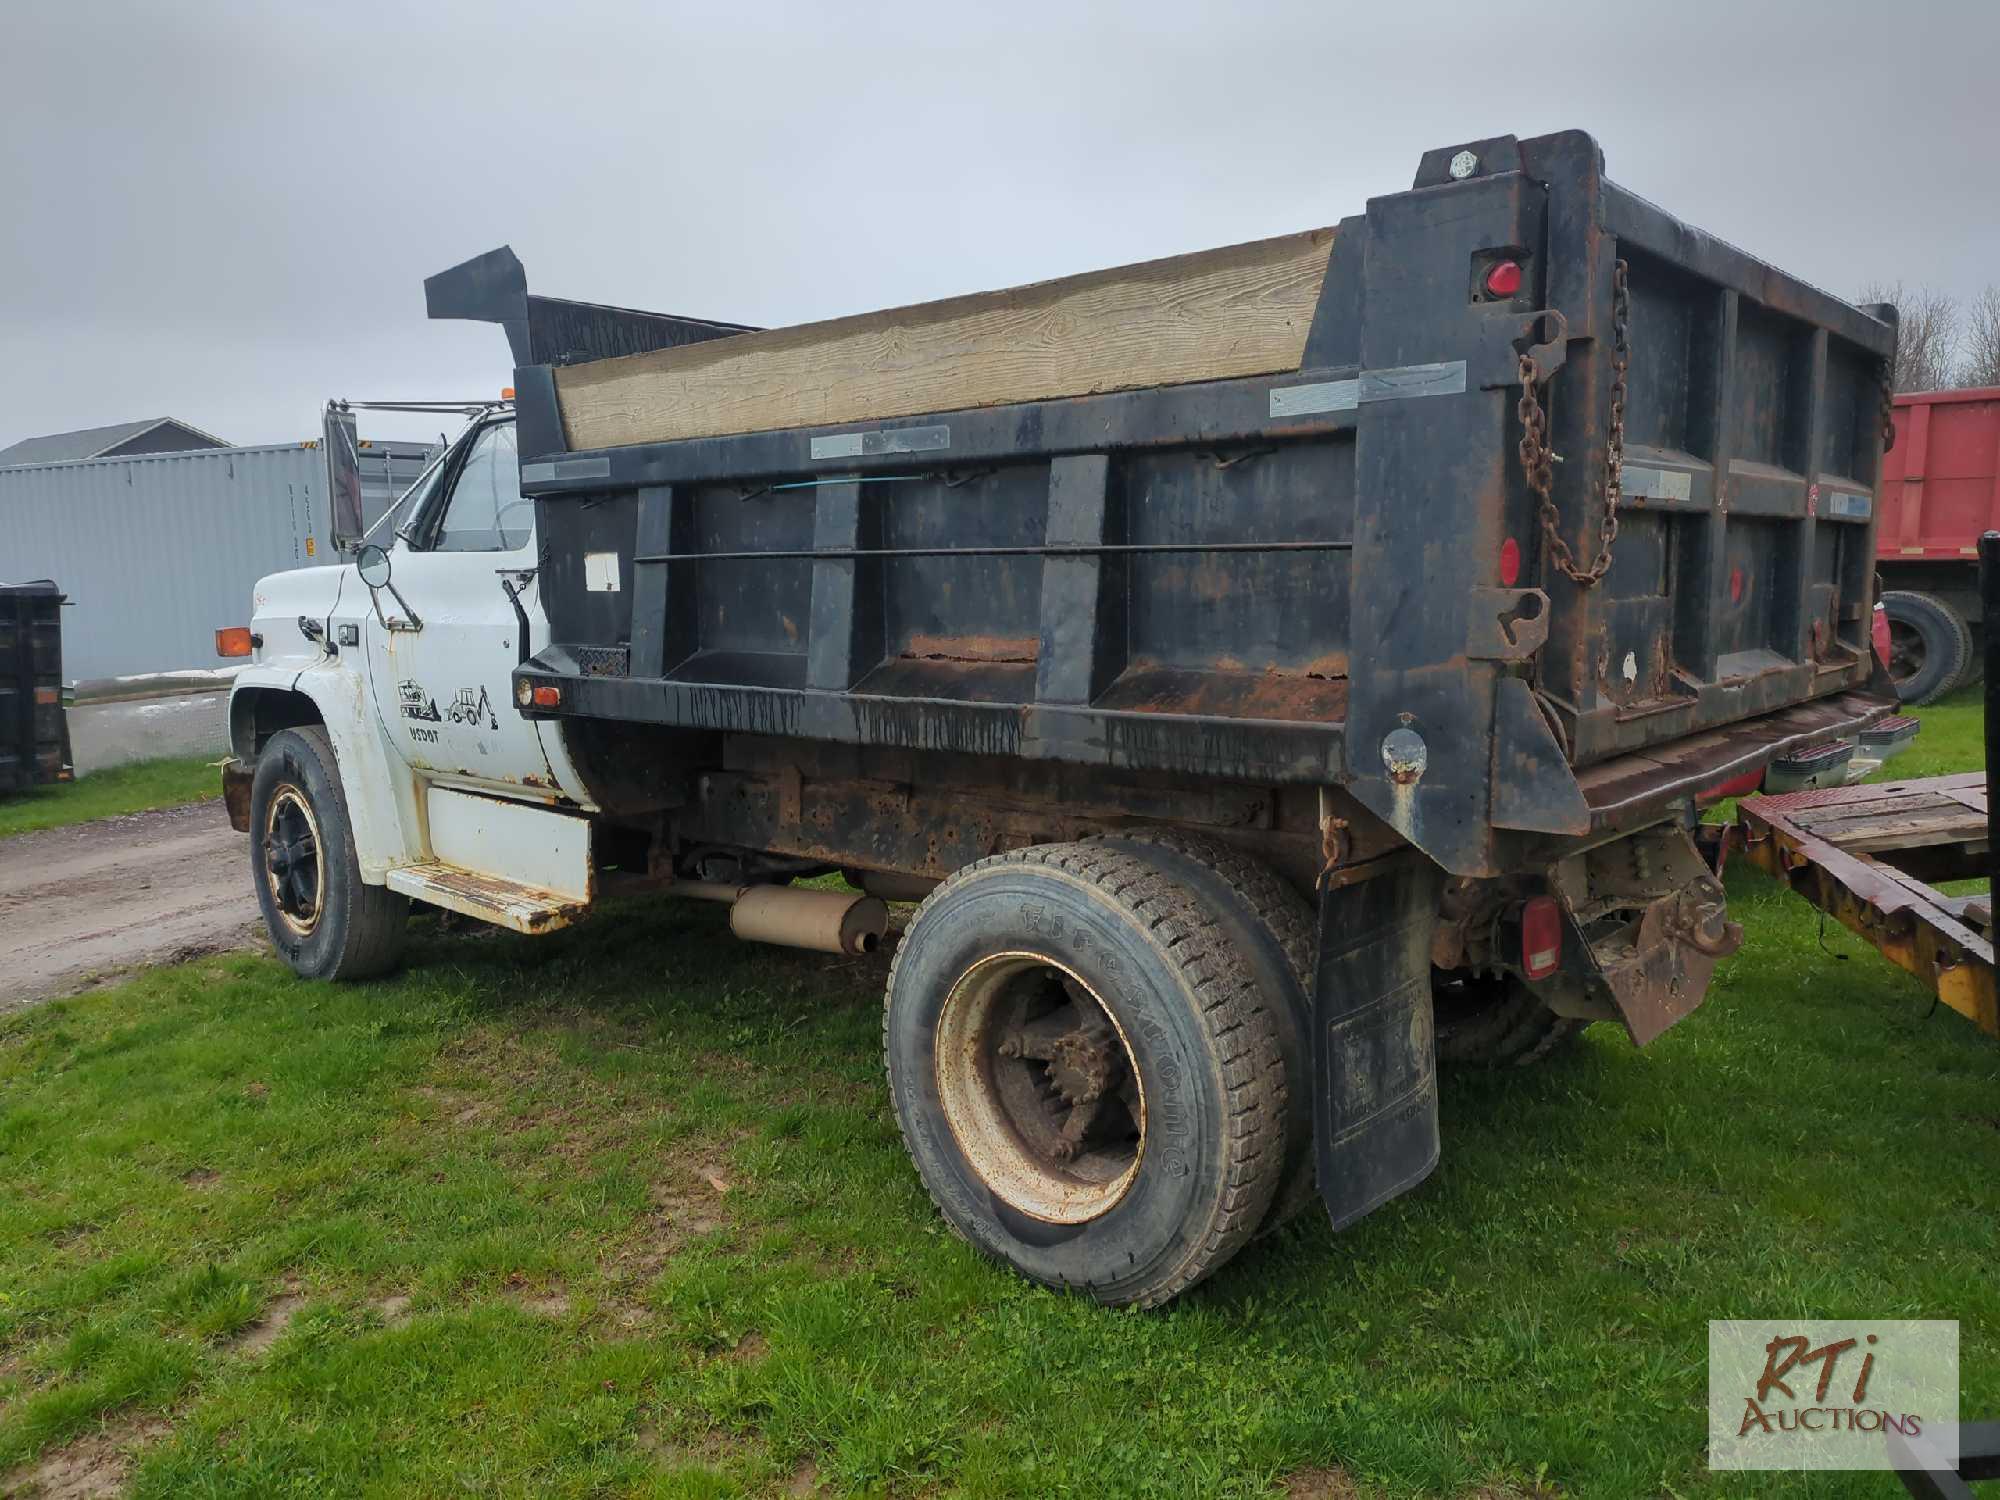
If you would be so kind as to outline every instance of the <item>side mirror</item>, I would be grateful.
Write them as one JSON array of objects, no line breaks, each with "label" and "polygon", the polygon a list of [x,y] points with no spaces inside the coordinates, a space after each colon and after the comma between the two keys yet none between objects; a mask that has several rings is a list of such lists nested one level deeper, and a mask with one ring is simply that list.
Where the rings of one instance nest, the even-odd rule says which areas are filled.
[{"label": "side mirror", "polygon": [[[392,572],[391,553],[379,543],[364,543],[356,550],[355,563],[358,576],[369,589],[376,619],[385,630],[399,632],[414,632],[422,630],[422,622],[390,581]],[[378,590],[388,589],[402,612],[401,616],[384,616]]]},{"label": "side mirror", "polygon": [[390,553],[378,543],[363,543],[356,552],[356,562],[357,572],[362,582],[372,590],[384,587],[389,584],[392,572]]},{"label": "side mirror", "polygon": [[360,466],[356,421],[351,410],[330,402],[323,411],[322,439],[330,500],[330,527],[335,549],[345,550],[354,546],[367,530]]}]

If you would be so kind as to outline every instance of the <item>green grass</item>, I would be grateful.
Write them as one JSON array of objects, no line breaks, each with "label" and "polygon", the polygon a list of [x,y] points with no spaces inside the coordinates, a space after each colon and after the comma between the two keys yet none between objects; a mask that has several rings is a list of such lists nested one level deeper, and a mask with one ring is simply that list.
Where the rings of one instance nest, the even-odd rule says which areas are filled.
[{"label": "green grass", "polygon": [[220,796],[220,774],[213,759],[177,758],[142,762],[100,771],[73,782],[41,786],[20,794],[0,796],[0,839],[28,832],[146,810],[176,806]]},{"label": "green grass", "polygon": [[[881,964],[737,946],[712,908],[632,905],[548,939],[449,935],[426,923],[402,976],[373,986],[303,984],[257,955],[208,959],[0,1022],[0,1474],[105,1425],[114,1440],[156,1425],[131,1478],[137,1496],[448,1494],[706,1496],[793,1491],[972,1496],[1264,1495],[1302,1471],[1338,1467],[1369,1495],[1884,1495],[1883,1476],[1710,1475],[1703,1467],[1706,1320],[1725,1316],[1935,1316],[1960,1320],[1965,1412],[2000,1413],[2000,1278],[1993,1274],[2000,1153],[2000,1049],[1836,926],[1745,869],[1728,882],[1749,939],[1695,1015],[1642,1053],[1602,1026],[1559,1061],[1504,1076],[1451,1074],[1443,1087],[1444,1163],[1428,1184],[1336,1237],[1317,1216],[1256,1247],[1169,1310],[1114,1313],[1033,1288],[977,1257],[942,1226],[903,1154],[878,1068]],[[1962,704],[1928,712],[1946,742]]]}]

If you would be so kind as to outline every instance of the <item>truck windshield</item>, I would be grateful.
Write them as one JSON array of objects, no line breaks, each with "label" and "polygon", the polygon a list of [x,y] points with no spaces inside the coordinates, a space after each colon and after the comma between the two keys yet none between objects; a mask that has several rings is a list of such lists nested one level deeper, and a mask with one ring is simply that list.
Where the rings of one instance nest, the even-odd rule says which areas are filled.
[{"label": "truck windshield", "polygon": [[491,423],[479,434],[460,465],[432,544],[436,551],[513,551],[525,545],[531,530],[533,507],[520,496],[515,427],[511,421]]},{"label": "truck windshield", "polygon": [[364,540],[386,545],[393,538],[402,534],[406,521],[417,513],[427,497],[435,490],[443,471],[443,459],[448,449],[443,448],[411,485],[365,533]]},{"label": "truck windshield", "polygon": [[368,530],[363,539],[387,546],[392,538],[407,537],[409,528],[423,511],[453,463],[454,455],[486,414],[479,411],[451,441],[440,447],[420,475]]}]

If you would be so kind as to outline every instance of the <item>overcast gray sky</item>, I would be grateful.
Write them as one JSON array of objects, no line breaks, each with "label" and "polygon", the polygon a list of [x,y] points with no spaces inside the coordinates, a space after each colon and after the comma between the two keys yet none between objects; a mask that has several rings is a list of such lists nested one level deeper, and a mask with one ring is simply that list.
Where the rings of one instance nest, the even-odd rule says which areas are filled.
[{"label": "overcast gray sky", "polygon": [[[973,291],[1328,223],[1407,183],[1422,150],[1466,138],[1580,127],[1599,136],[1612,177],[1715,233],[1848,297],[1876,278],[1971,292],[2000,277],[2000,3],[1874,3],[1425,3],[910,5],[439,3],[312,5],[9,0],[1,24],[0,439],[169,413],[244,444],[310,436],[325,396],[460,398],[494,394],[510,373],[497,328],[424,321],[421,278],[471,254],[511,242],[545,293],[772,325]],[[376,435],[424,435],[407,417]]]}]

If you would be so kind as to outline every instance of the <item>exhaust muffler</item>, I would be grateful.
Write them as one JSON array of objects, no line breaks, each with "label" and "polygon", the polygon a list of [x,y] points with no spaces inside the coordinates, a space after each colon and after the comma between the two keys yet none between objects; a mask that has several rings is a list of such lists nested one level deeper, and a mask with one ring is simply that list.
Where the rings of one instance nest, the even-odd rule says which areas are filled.
[{"label": "exhaust muffler", "polygon": [[883,900],[859,892],[809,889],[775,885],[736,886],[724,883],[682,880],[667,887],[670,893],[729,904],[731,932],[743,940],[845,955],[860,955],[876,950],[887,930],[888,912]]}]

